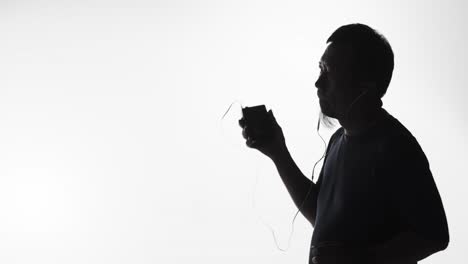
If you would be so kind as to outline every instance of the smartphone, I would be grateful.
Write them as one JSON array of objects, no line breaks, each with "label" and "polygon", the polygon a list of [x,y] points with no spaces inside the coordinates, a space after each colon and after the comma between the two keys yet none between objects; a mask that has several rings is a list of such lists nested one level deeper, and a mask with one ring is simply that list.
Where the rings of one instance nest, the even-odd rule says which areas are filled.
[{"label": "smartphone", "polygon": [[242,108],[242,111],[243,117],[247,124],[254,125],[255,123],[265,119],[267,115],[267,113],[265,105],[257,105],[259,106],[247,107]]},{"label": "smartphone", "polygon": [[269,140],[272,136],[271,134],[272,130],[270,129],[271,124],[268,119],[268,114],[265,105],[257,105],[259,106],[247,107],[242,108],[243,117],[247,125],[250,129],[249,130],[254,134],[252,134],[255,139],[261,141]]}]

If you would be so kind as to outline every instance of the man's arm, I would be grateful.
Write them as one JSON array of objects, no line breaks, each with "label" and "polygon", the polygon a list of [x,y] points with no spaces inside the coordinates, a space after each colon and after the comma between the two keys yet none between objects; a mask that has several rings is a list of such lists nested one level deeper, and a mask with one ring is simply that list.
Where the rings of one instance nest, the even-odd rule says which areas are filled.
[{"label": "man's arm", "polygon": [[[294,202],[306,219],[315,227],[316,208],[318,191],[317,186],[302,173],[290,155],[288,150],[280,155],[272,158],[273,161],[283,182]],[[311,188],[310,192],[307,197],[306,201],[304,201],[310,188]]]},{"label": "man's arm", "polygon": [[[382,174],[386,184],[385,190],[390,211],[394,213],[403,229],[398,234],[382,245],[375,248],[375,255],[377,259],[386,260],[391,260],[395,263],[406,263],[402,261],[419,261],[437,252],[447,248],[449,241],[449,234],[447,221],[441,198],[431,172],[427,158],[414,137],[402,137],[392,143]],[[393,263],[382,261],[380,263]]]}]

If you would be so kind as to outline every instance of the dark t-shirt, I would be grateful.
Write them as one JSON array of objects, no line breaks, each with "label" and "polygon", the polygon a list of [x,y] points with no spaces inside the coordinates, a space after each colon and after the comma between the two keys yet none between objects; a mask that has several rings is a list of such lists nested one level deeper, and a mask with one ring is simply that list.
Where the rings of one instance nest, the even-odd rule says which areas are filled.
[{"label": "dark t-shirt", "polygon": [[385,110],[380,108],[379,121],[374,125],[358,135],[345,135],[343,127],[339,128],[330,139],[324,163],[317,182],[318,192],[316,218],[311,244],[318,247],[322,244],[338,242],[354,246],[358,245],[369,246],[379,244],[388,240],[401,231],[412,230],[424,238],[438,240],[448,240],[448,230],[446,218],[441,199],[430,170],[428,161],[418,142],[402,124]]}]

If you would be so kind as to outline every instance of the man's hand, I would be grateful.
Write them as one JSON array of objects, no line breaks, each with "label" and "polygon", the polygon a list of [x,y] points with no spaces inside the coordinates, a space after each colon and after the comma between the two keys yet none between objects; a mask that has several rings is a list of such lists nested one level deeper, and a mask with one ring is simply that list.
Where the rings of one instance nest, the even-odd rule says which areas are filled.
[{"label": "man's hand", "polygon": [[278,124],[271,110],[267,112],[268,116],[268,121],[266,127],[262,127],[261,129],[265,134],[272,135],[272,137],[267,139],[260,136],[251,130],[254,130],[247,125],[243,117],[239,121],[239,125],[242,129],[242,135],[246,140],[246,145],[251,148],[257,149],[265,155],[272,159],[280,156],[286,152],[287,148],[285,143],[285,139],[281,128]]}]

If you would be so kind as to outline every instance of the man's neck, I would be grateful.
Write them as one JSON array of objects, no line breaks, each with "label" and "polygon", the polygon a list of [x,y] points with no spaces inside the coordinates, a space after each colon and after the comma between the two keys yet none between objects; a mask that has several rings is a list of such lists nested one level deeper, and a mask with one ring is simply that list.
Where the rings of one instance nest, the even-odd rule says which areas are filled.
[{"label": "man's neck", "polygon": [[356,115],[353,119],[349,120],[339,120],[339,124],[340,123],[344,129],[345,134],[350,136],[357,135],[363,132],[372,127],[379,121],[383,114],[384,109],[380,108],[375,109],[366,112],[361,112],[360,115]]}]

